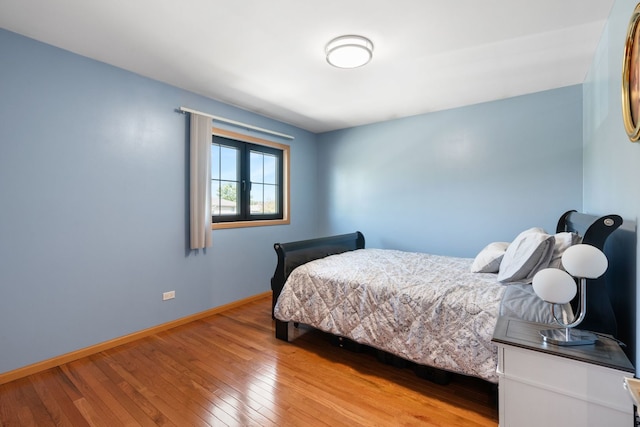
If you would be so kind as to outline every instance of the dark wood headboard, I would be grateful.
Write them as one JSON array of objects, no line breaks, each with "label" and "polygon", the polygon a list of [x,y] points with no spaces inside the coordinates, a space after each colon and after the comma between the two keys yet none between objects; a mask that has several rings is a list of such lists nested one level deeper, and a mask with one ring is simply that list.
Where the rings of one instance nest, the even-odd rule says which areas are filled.
[{"label": "dark wood headboard", "polygon": [[310,261],[332,255],[358,249],[363,249],[365,246],[365,240],[364,236],[361,232],[357,231],[353,233],[307,240],[287,243],[278,243],[274,244],[274,248],[277,254],[278,260],[275,272],[271,280],[272,296],[272,315],[273,309],[289,274],[297,267]]},{"label": "dark wood headboard", "polygon": [[609,266],[604,275],[598,279],[588,280],[587,291],[587,313],[585,319],[577,328],[611,334],[627,345],[625,351],[630,360],[635,360],[636,300],[636,226],[634,222],[624,220],[618,215],[597,216],[569,211],[560,218],[556,231],[575,231],[583,237],[583,242],[600,248],[608,258]]}]

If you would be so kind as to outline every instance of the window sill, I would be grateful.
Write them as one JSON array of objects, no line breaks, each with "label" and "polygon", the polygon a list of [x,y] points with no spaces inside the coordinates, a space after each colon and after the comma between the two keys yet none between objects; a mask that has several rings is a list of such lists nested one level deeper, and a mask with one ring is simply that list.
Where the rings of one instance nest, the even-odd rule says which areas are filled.
[{"label": "window sill", "polygon": [[267,226],[286,225],[290,224],[290,219],[283,219],[281,220],[273,220],[251,221],[241,221],[229,222],[213,223],[211,228],[212,230],[221,229],[239,228],[254,227]]}]

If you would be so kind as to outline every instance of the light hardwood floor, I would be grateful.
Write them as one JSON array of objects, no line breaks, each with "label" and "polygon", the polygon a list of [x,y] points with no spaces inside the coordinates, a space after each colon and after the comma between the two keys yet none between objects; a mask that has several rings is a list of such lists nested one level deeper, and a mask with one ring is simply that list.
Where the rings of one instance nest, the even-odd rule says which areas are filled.
[{"label": "light hardwood floor", "polygon": [[270,299],[264,298],[237,308],[15,381],[0,386],[0,426],[146,426],[219,426],[497,426],[497,410],[492,403],[489,384],[466,377],[455,377],[449,385],[441,386],[416,377],[412,371],[383,364],[372,354],[353,352],[331,345],[327,335],[312,330],[290,343],[275,340],[270,312]]}]

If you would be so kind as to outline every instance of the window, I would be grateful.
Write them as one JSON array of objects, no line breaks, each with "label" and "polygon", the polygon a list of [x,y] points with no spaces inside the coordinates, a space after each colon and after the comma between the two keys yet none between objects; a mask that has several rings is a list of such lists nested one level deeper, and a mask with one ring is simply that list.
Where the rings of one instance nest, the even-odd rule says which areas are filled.
[{"label": "window", "polygon": [[289,147],[269,141],[214,128],[211,150],[211,207],[213,228],[225,228],[251,226],[285,224],[289,224],[288,199],[288,159]]}]

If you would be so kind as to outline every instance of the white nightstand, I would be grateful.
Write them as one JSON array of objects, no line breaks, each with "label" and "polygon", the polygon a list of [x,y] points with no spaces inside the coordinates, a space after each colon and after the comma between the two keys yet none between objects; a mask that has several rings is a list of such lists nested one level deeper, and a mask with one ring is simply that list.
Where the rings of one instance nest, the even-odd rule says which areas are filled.
[{"label": "white nightstand", "polygon": [[499,402],[499,418],[501,427],[555,427],[619,427],[634,427],[633,403],[624,387],[624,378],[634,376],[635,369],[617,343],[602,337],[593,345],[563,347],[544,343],[538,332],[542,329],[550,329],[548,325],[501,317],[497,323],[492,341],[498,346]]}]

